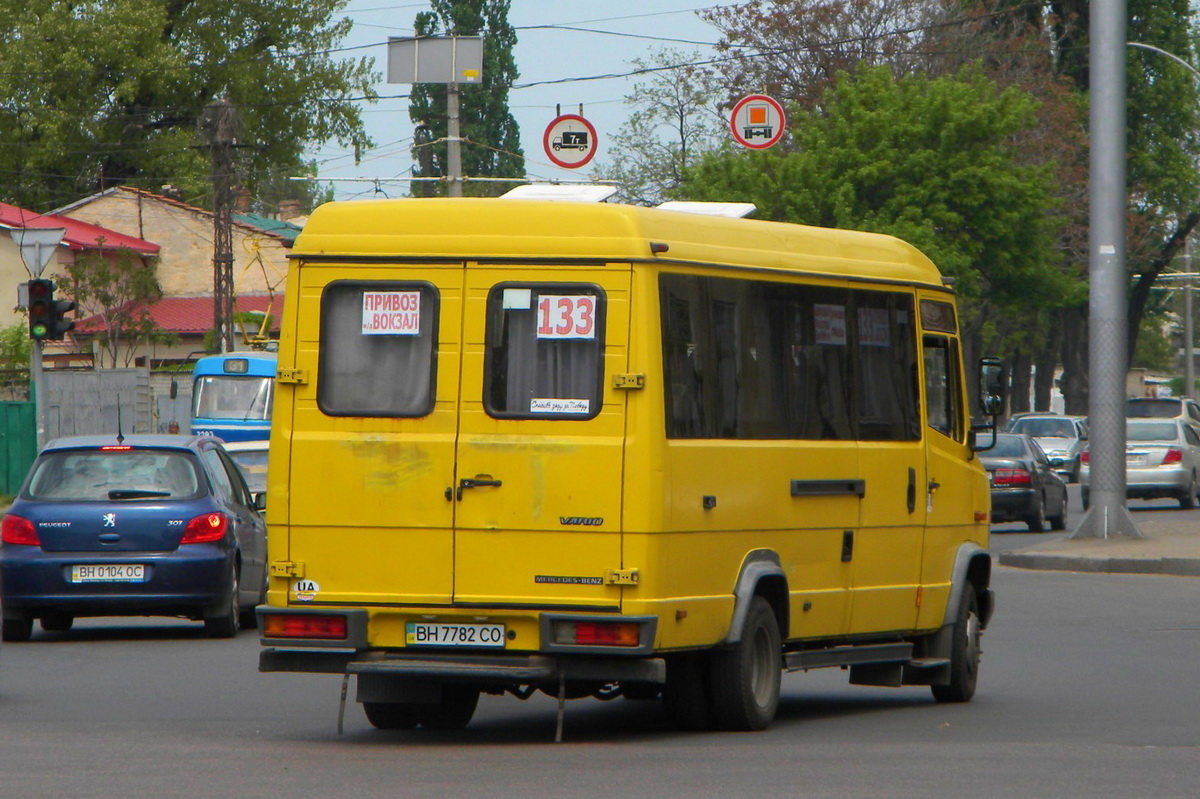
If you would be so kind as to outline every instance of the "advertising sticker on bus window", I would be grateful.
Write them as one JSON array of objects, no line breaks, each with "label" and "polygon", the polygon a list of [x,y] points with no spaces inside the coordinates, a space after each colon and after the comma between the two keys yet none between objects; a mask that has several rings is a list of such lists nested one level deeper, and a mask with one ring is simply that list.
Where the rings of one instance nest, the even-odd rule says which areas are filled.
[{"label": "advertising sticker on bus window", "polygon": [[888,310],[881,308],[860,308],[858,312],[859,320],[859,341],[862,346],[890,347],[890,335]]},{"label": "advertising sticker on bus window", "polygon": [[591,295],[555,295],[543,294],[537,298],[537,339],[594,339],[596,335],[596,321],[595,317],[596,297]]},{"label": "advertising sticker on bus window", "polygon": [[362,305],[362,335],[418,335],[420,331],[420,290],[411,291],[364,291]]},{"label": "advertising sticker on bus window", "polygon": [[587,415],[590,411],[590,399],[541,398],[535,398],[530,400],[530,413],[560,414],[574,414]]},{"label": "advertising sticker on bus window", "polygon": [[845,306],[837,305],[813,304],[816,344],[829,345],[845,345],[847,341],[846,332],[846,319]]}]

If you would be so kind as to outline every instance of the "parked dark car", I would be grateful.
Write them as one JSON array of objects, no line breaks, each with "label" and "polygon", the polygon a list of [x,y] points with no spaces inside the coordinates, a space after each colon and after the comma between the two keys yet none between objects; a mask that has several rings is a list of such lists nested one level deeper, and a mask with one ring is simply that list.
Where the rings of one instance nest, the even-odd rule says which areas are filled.
[{"label": "parked dark car", "polygon": [[1035,440],[1024,434],[1002,433],[996,435],[996,446],[981,453],[981,460],[990,477],[992,506],[991,519],[993,523],[1024,521],[1032,532],[1043,532],[1048,519],[1052,530],[1065,530],[1068,508],[1067,485],[1057,473]]},{"label": "parked dark car", "polygon": [[254,626],[254,608],[266,598],[266,531],[242,474],[216,438],[169,435],[76,436],[54,440],[42,450],[0,525],[0,599],[3,609],[3,640],[28,641],[36,618],[47,631],[67,631],[77,616],[177,616],[202,621],[210,637],[233,637],[241,625]]}]

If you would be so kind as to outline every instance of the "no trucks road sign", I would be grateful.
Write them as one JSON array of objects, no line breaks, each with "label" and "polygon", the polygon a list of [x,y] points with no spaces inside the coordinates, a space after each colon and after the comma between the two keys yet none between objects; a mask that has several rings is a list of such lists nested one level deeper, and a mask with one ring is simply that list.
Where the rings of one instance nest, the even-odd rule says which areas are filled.
[{"label": "no trucks road sign", "polygon": [[587,164],[595,155],[597,148],[597,134],[592,124],[582,116],[573,114],[564,114],[555,118],[546,129],[543,138],[544,150],[552,162],[558,166],[566,168],[578,168]]},{"label": "no trucks road sign", "polygon": [[766,149],[778,142],[783,135],[786,123],[785,113],[780,103],[767,95],[753,94],[743,98],[736,103],[730,117],[732,134],[735,140],[744,147],[755,149]]}]

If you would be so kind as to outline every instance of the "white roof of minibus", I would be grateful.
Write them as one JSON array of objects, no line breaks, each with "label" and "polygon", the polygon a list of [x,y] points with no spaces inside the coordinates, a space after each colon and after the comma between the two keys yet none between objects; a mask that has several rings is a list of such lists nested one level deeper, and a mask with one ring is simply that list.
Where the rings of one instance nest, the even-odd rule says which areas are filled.
[{"label": "white roof of minibus", "polygon": [[[289,256],[295,259],[415,259],[434,258],[550,260],[646,261],[697,263],[942,285],[940,272],[924,254],[894,236],[746,219],[733,219],[617,204],[594,204],[484,198],[426,198],[332,202],[315,209]],[[668,247],[665,252],[651,253],[651,243]]]}]

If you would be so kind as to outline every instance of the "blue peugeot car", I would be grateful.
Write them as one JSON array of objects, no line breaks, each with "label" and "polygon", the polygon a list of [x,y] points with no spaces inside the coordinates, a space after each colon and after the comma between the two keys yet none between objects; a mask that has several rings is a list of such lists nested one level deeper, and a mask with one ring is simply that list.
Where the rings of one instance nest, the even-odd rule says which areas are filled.
[{"label": "blue peugeot car", "polygon": [[216,438],[171,435],[73,436],[52,441],[39,455],[0,525],[0,606],[3,612],[2,638],[6,641],[28,641],[36,619],[46,631],[68,631],[76,617],[115,616],[175,616],[202,621],[209,637],[233,637],[241,626],[254,626],[254,608],[266,598],[266,526],[240,471]]}]

